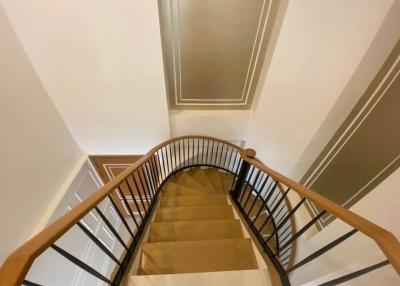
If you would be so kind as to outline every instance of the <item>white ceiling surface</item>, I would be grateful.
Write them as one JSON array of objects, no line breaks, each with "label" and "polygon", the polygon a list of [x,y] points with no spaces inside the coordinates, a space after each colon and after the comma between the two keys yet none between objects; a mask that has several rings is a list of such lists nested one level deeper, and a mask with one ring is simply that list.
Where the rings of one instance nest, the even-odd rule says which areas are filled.
[{"label": "white ceiling surface", "polygon": [[[339,0],[325,1],[313,0],[311,1],[290,1],[286,13],[275,49],[264,84],[259,87],[260,97],[249,127],[248,145],[256,149],[259,157],[265,163],[277,170],[289,175],[294,166],[301,156],[338,99],[364,56],[390,8],[394,0],[361,0],[343,1]],[[341,118],[336,118],[336,128],[331,128],[334,132],[347,114],[341,114]]]},{"label": "white ceiling surface", "polygon": [[124,0],[108,1],[103,0],[67,1],[38,0],[34,1],[12,0],[1,0],[8,16],[26,52],[48,93],[79,145],[85,152],[94,154],[143,153],[170,136],[167,104],[165,90],[157,1]]}]

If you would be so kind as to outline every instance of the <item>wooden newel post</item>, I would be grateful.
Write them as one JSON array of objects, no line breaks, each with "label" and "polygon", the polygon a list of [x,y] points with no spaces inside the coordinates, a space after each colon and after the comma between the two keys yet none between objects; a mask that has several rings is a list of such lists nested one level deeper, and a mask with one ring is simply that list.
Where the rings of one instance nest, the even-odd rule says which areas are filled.
[{"label": "wooden newel post", "polygon": [[242,160],[242,164],[238,173],[236,181],[231,194],[233,198],[233,199],[238,200],[242,191],[243,191],[246,182],[246,178],[248,174],[250,168],[250,164],[244,159],[254,159],[256,154],[255,150],[249,148],[240,153]]}]

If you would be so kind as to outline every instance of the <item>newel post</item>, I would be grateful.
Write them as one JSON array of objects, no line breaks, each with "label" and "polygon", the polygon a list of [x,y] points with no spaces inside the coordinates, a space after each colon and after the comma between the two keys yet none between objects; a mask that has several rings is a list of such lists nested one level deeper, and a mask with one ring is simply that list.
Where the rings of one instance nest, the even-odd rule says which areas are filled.
[{"label": "newel post", "polygon": [[232,197],[236,200],[238,200],[244,188],[246,182],[246,178],[248,174],[250,168],[250,164],[244,159],[254,159],[256,154],[256,150],[252,149],[249,148],[240,153],[240,155],[242,160],[242,164],[238,173],[237,178],[232,191],[231,193]]}]

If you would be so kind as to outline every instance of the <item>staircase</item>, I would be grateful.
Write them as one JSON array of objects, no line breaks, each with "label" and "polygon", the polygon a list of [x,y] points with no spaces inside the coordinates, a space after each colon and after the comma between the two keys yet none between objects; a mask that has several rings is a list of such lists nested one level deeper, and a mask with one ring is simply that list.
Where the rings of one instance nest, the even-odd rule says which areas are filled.
[{"label": "staircase", "polygon": [[[237,286],[298,285],[297,273],[305,269],[301,267],[321,265],[344,249],[353,253],[353,246],[358,246],[361,236],[365,239],[371,239],[376,243],[375,250],[369,245],[364,251],[379,251],[381,256],[370,261],[356,261],[358,269],[347,269],[343,274],[329,267],[311,273],[313,277],[303,278],[314,285],[336,285],[350,281],[372,271],[381,270],[392,270],[394,274],[385,285],[398,285],[396,272],[400,274],[400,243],[392,233],[267,167],[255,158],[256,152],[251,149],[243,149],[228,142],[215,138],[203,136],[183,136],[168,140],[155,147],[115,178],[51,224],[11,254],[0,269],[0,285],[56,285],[90,285],[170,286],[231,285]],[[334,234],[326,244],[299,256],[295,249],[303,247],[305,234],[309,231],[313,232],[320,219],[329,215],[348,227],[347,232]],[[79,242],[86,238],[96,250],[96,261],[88,259],[85,254],[87,250],[83,244],[74,249],[62,239],[68,236]],[[86,222],[86,218],[96,219],[112,238],[113,245],[106,245],[103,237],[96,236]],[[314,204],[320,210],[318,214],[298,224],[297,220],[300,210],[304,211],[306,204]],[[75,283],[75,277],[89,277],[93,283]],[[319,278],[324,279],[323,284],[313,283]],[[108,268],[99,268],[100,262]],[[263,251],[256,251],[254,244]],[[355,260],[358,253],[354,250]]]},{"label": "staircase", "polygon": [[190,273],[224,271],[258,269],[258,267],[251,240],[245,237],[239,219],[235,219],[233,208],[228,202],[226,192],[231,187],[233,176],[219,171],[213,168],[208,169],[194,168],[188,171],[180,172],[169,180],[162,190],[159,206],[156,211],[154,220],[150,225],[148,242],[143,244],[140,257],[139,275],[148,275]]}]

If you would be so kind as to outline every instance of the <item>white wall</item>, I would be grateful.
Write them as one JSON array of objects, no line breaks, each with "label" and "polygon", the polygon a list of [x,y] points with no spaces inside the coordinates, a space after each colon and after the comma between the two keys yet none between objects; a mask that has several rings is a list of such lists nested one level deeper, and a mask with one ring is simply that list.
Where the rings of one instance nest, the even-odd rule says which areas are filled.
[{"label": "white wall", "polygon": [[103,0],[71,1],[64,0],[60,1],[42,0],[34,1],[12,0],[1,0],[13,26],[26,52],[52,100],[80,146],[85,152],[93,154],[143,154],[152,147],[170,136],[165,89],[157,1],[124,0],[110,1]]},{"label": "white wall", "polygon": [[[290,175],[296,163],[304,152],[315,134],[343,91],[366,52],[383,21],[394,0],[355,0],[343,2],[339,0],[329,1],[289,1],[282,27],[270,65],[266,77],[265,82],[258,87],[260,96],[249,128],[248,145],[257,149],[259,159],[276,170]],[[340,118],[336,118],[334,128],[330,129],[334,131],[344,118],[342,113]]]},{"label": "white wall", "polygon": [[374,78],[391,52],[400,37],[400,1],[395,1],[392,5],[376,35],[359,65],[345,87],[341,95],[336,101],[334,105],[327,115],[311,141],[296,164],[290,175],[295,179],[300,179],[305,173],[315,159],[321,152],[344,119],[348,115],[352,109]]},{"label": "white wall", "polygon": [[[291,280],[297,282],[292,285],[301,285],[305,282],[311,281],[319,277],[323,277],[329,273],[334,272],[332,276],[323,278],[324,279],[328,278],[333,279],[338,277],[341,272],[342,275],[377,263],[387,259],[372,240],[361,234],[357,233],[342,244],[324,255],[318,258],[313,262],[296,270]],[[390,231],[400,240],[400,226],[399,222],[400,196],[399,188],[400,180],[400,167],[365,197],[355,204],[351,209],[356,213]],[[320,248],[351,229],[345,224],[338,220],[336,220],[309,241],[303,241],[297,249],[296,261],[298,261]],[[354,286],[371,285],[399,285],[400,279],[394,269],[390,265],[360,278],[352,281],[348,284]]]},{"label": "white wall", "polygon": [[29,237],[36,224],[62,184],[82,155],[81,151],[75,142],[47,94],[16,37],[16,36],[0,4],[0,118],[1,126],[0,157],[2,163],[0,169],[1,192],[0,207],[0,227],[1,231],[0,260],[0,265],[8,254]]},{"label": "white wall", "polygon": [[[105,285],[105,283],[69,261],[52,249],[48,249],[35,260],[27,276],[29,281],[43,285],[55,285],[66,286],[79,285],[96,286]],[[57,240],[56,245],[64,249],[89,265],[105,276],[110,277],[113,272],[116,265],[77,225],[68,230],[61,238]],[[83,200],[98,190],[103,184],[89,160],[86,160],[79,170],[59,204],[55,210],[50,220],[52,222],[78,204]],[[85,226],[111,250],[116,257],[120,257],[124,250],[122,246],[111,232],[97,213],[94,211],[86,215],[81,221]],[[120,228],[121,224],[121,220],[115,212],[111,205],[110,201],[106,199],[99,204],[99,208],[124,240],[127,243],[131,237],[124,227]],[[134,228],[133,222],[128,219],[128,223]]]},{"label": "white wall", "polygon": [[196,135],[202,135],[216,137],[226,140],[236,141],[237,140],[245,140],[249,122],[252,114],[251,111],[235,110],[187,110],[183,111],[170,111],[171,136]]}]

